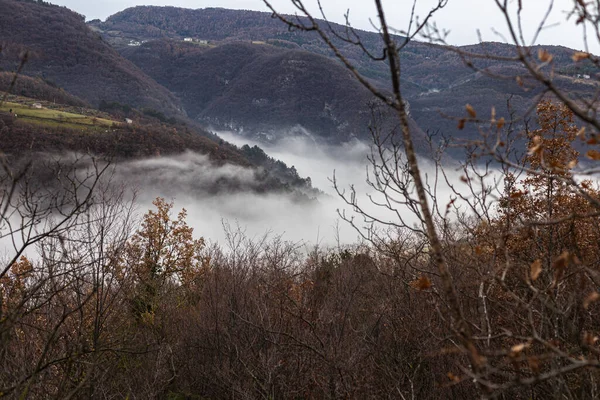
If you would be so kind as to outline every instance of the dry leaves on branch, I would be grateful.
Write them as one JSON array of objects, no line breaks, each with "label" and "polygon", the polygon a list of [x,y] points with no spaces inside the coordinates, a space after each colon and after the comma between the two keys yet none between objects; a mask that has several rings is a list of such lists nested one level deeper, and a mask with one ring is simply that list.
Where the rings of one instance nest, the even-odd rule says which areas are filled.
[{"label": "dry leaves on branch", "polygon": [[476,118],[477,115],[475,110],[470,104],[466,104],[466,106],[465,107],[467,112],[471,118]]},{"label": "dry leaves on branch", "polygon": [[498,129],[502,129],[504,127],[505,123],[505,120],[502,116],[497,122],[497,127]]},{"label": "dry leaves on branch", "polygon": [[545,63],[548,63],[552,61],[553,57],[551,54],[544,49],[539,49],[538,52],[538,56],[539,60]]},{"label": "dry leaves on branch", "polygon": [[423,276],[418,279],[418,280],[411,282],[411,286],[416,289],[419,290],[426,290],[430,288],[431,288],[432,284],[429,278]]},{"label": "dry leaves on branch", "polygon": [[582,60],[586,59],[590,57],[590,54],[585,52],[576,52],[572,55],[572,59],[574,62],[578,62]]},{"label": "dry leaves on branch", "polygon": [[535,154],[541,151],[543,147],[543,140],[541,136],[535,136],[532,141],[532,145],[529,149],[528,154],[531,155]]},{"label": "dry leaves on branch", "polygon": [[593,160],[600,160],[600,151],[594,150],[590,150],[586,153],[586,157]]},{"label": "dry leaves on branch", "polygon": [[531,265],[530,270],[530,276],[533,281],[537,280],[539,277],[542,271],[542,262],[540,259],[536,259]]}]

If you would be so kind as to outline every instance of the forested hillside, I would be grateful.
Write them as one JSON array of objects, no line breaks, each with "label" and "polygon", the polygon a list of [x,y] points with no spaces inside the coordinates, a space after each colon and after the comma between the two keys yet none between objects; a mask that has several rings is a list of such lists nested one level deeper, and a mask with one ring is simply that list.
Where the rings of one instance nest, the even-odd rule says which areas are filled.
[{"label": "forested hillside", "polygon": [[[456,121],[447,117],[461,115],[464,104],[476,104],[489,113],[492,105],[506,109],[506,103],[509,97],[514,110],[531,110],[542,88],[538,82],[524,80],[520,83],[508,78],[521,74],[526,78],[527,72],[515,59],[508,61],[514,54],[514,46],[492,42],[471,46],[463,46],[454,50],[413,40],[400,54],[403,72],[402,87],[404,96],[410,104],[411,116],[423,131],[440,132],[448,137],[471,139],[478,136],[478,131],[457,129]],[[193,10],[171,7],[148,7],[129,8],[110,17],[105,22],[93,21],[89,24],[102,32],[104,37],[119,47],[126,47],[131,39],[140,41],[161,38],[170,38],[178,40],[188,37],[219,43],[233,41],[262,41],[278,47],[300,49],[321,55],[333,57],[333,53],[319,38],[315,32],[290,31],[269,13],[211,8]],[[571,57],[577,49],[570,49],[558,46],[537,46],[531,51],[545,50],[552,54],[557,76],[555,83],[574,98],[592,98],[598,87],[597,80],[585,79],[596,71],[591,61],[575,62]],[[365,55],[358,46],[340,40],[333,36],[332,41],[356,68],[364,76],[383,88],[389,88],[389,71],[384,63],[375,62]],[[356,31],[364,47],[376,56],[384,54],[377,32]],[[469,52],[508,57],[506,62],[492,61],[479,57],[468,57]],[[339,33],[344,34],[346,28],[335,23],[330,25]],[[505,75],[506,79],[490,79],[489,74],[500,78]],[[404,38],[396,36],[397,43],[402,43]],[[488,71],[484,75],[476,69]],[[470,62],[475,68],[466,66]]]},{"label": "forested hillside", "polygon": [[78,106],[89,106],[86,102],[74,96],[63,89],[58,87],[51,82],[44,81],[42,78],[38,77],[33,78],[25,75],[20,75],[16,81],[14,79],[15,75],[14,72],[8,72],[4,71],[0,73],[0,91],[7,92],[10,90],[10,94],[18,95],[65,105]]},{"label": "forested hillside", "polygon": [[170,115],[185,115],[181,105],[174,96],[147,76],[132,63],[124,59],[85,24],[84,17],[64,8],[36,2],[25,2],[13,0],[0,0],[0,27],[0,69],[11,72],[16,71],[21,62],[25,61],[21,72],[26,75],[41,78],[96,106],[102,101],[114,101],[140,108],[154,109]]},{"label": "forested hillside", "polygon": [[371,137],[369,127],[374,119],[378,118],[378,123],[383,130],[394,129],[390,119],[378,114],[382,107],[363,86],[354,80],[350,72],[331,59],[304,51],[283,49],[268,45],[236,42],[215,47],[202,46],[171,40],[157,40],[123,49],[121,53],[145,72],[180,98],[189,116],[218,128],[240,130],[246,134],[253,133],[270,139],[297,134],[310,134],[333,143],[345,142],[355,138],[368,141]]},{"label": "forested hillside", "polygon": [[[0,106],[0,150],[12,162],[22,163],[42,157],[70,158],[69,154],[86,154],[116,163],[142,159],[181,155],[189,151],[204,155],[215,168],[228,165],[246,168],[254,175],[251,183],[240,179],[211,181],[195,190],[206,193],[235,192],[278,193],[297,193],[299,199],[308,199],[319,195],[319,191],[311,187],[310,178],[300,177],[295,169],[266,155],[258,148],[241,149],[224,141],[211,133],[167,119],[161,114],[140,112],[132,109],[118,108],[118,104],[104,104],[107,112],[81,107],[81,102],[68,105],[37,99],[28,98],[0,92],[0,99],[6,99]],[[25,79],[25,86],[30,85],[30,92],[41,93],[47,88],[38,81]],[[37,171],[45,176],[42,169]],[[32,104],[37,104],[40,108],[35,108]],[[256,153],[263,156],[255,158]],[[126,118],[132,122],[128,125]]]}]

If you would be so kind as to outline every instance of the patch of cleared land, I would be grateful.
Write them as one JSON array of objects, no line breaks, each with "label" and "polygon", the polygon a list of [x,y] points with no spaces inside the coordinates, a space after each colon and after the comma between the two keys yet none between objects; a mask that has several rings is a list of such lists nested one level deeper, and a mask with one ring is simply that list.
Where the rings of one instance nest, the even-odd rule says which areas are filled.
[{"label": "patch of cleared land", "polygon": [[[15,101],[7,101],[0,105],[0,112],[12,112],[18,119],[23,121],[41,125],[54,126],[62,126],[77,129],[86,129],[111,127],[120,122],[92,115],[87,115],[82,112],[81,114],[68,111],[64,111],[58,108],[48,108],[41,103],[31,99],[25,100],[21,98],[19,99],[10,99]],[[33,105],[37,103],[42,104],[42,108],[37,108]]]}]

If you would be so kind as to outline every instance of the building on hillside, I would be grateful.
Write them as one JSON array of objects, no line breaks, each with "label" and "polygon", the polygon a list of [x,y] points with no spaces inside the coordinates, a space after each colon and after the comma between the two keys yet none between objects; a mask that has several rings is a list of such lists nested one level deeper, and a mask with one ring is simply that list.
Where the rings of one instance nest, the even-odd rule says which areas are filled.
[{"label": "building on hillside", "polygon": [[183,41],[188,42],[193,42],[193,38],[187,37],[183,39],[185,40]]},{"label": "building on hillside", "polygon": [[32,106],[32,108],[38,109],[42,109],[42,107],[41,103],[33,103]]},{"label": "building on hillside", "polygon": [[125,122],[128,124],[132,124],[133,122],[131,119],[127,118],[125,118]]}]

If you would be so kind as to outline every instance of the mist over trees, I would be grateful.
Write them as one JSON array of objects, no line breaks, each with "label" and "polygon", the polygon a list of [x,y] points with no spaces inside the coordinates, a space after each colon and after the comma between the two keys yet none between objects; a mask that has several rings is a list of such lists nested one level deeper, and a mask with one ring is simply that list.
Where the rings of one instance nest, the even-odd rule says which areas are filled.
[{"label": "mist over trees", "polygon": [[[392,35],[381,0],[377,0],[380,53],[370,53],[355,30],[323,24],[300,0],[292,1],[302,18],[280,14],[267,2],[277,20],[297,33],[312,31],[328,47],[357,82],[381,102],[399,129],[372,124],[367,183],[376,192],[371,204],[395,215],[382,220],[357,195],[356,189],[332,182],[353,213],[340,213],[364,240],[354,245],[322,248],[317,244],[308,251],[280,236],[249,237],[240,229],[225,224],[226,240],[216,245],[188,225],[186,210],[163,198],[155,199],[152,210],[136,212],[136,200],[111,171],[110,164],[93,155],[77,155],[57,163],[42,159],[14,160],[19,149],[55,143],[106,150],[108,131],[88,138],[70,131],[33,131],[10,116],[0,119],[1,148],[0,170],[0,398],[270,399],[283,398],[522,399],[543,398],[592,399],[600,397],[600,188],[597,182],[599,151],[598,97],[581,97],[556,84],[553,51],[535,47],[519,33],[521,8],[532,5],[498,0],[492,2],[506,18],[515,54],[476,53],[446,45],[444,36],[429,21],[447,2],[440,0],[423,20],[414,19],[399,38]],[[415,132],[402,86],[402,53],[408,43],[420,35],[456,54],[471,68],[490,79],[510,79],[525,88],[534,81],[539,95],[524,119],[516,115],[511,101],[484,109],[482,104],[464,104],[460,115],[448,115],[459,130],[473,130],[463,145],[464,159],[450,166],[444,163],[447,141],[429,141],[433,170],[425,169],[415,149]],[[120,126],[126,135],[118,151],[150,153],[158,149],[198,146],[217,157],[225,154],[272,168],[298,185],[312,184],[256,147],[217,153],[213,140],[189,135],[183,125]],[[340,41],[357,48],[389,70],[391,92],[373,84],[337,46]],[[595,26],[585,40],[600,39],[598,9],[589,3],[573,1],[573,23]],[[490,63],[519,63],[520,69],[498,71],[468,63],[471,57]],[[598,67],[600,60],[590,52],[572,51],[572,61]],[[128,114],[133,110],[105,101],[103,108]],[[443,185],[453,193],[448,202],[439,195]],[[162,114],[150,113],[159,122]],[[458,169],[460,180],[451,179]]]}]

